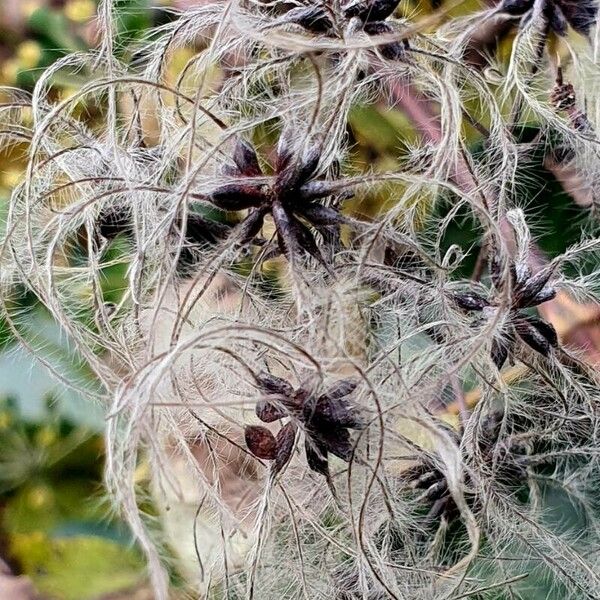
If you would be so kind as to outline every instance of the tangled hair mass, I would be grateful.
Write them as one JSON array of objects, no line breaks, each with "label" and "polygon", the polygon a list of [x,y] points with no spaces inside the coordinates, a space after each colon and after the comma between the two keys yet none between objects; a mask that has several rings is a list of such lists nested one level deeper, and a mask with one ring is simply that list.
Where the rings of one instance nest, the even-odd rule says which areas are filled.
[{"label": "tangled hair mass", "polygon": [[[600,392],[597,359],[578,323],[563,317],[569,306],[593,321],[600,288],[598,221],[600,186],[597,1],[511,0],[475,3],[412,3],[393,0],[211,0],[172,14],[128,54],[115,43],[113,1],[103,0],[99,12],[101,43],[94,52],[68,55],[46,70],[31,93],[3,89],[0,116],[3,146],[25,140],[30,148],[26,175],[12,195],[0,256],[1,311],[15,336],[65,383],[106,407],[106,490],[145,553],[156,599],[167,599],[174,568],[182,574],[193,598],[374,600],[600,598]],[[538,246],[540,230],[527,190],[546,193],[532,165],[545,163],[574,200],[578,242],[551,257]],[[27,318],[18,299],[32,294],[51,315],[95,379],[71,379],[44,358],[40,340],[23,332]],[[410,128],[385,168],[357,159],[356,110],[366,105],[404,117]],[[107,267],[126,264],[125,285],[110,302],[102,290]],[[82,85],[67,99],[53,93],[53,79],[61,73],[77,74]],[[169,62],[180,48],[194,49],[176,77],[170,75]],[[457,221],[473,235],[470,247],[448,241]],[[99,116],[90,124],[82,107],[94,105]],[[151,482],[139,480],[140,465],[147,465]]]}]

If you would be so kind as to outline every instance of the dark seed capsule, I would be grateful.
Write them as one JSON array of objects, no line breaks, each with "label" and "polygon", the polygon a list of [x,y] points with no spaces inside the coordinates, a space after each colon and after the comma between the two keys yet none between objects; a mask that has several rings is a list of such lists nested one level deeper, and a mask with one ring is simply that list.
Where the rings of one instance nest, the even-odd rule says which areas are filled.
[{"label": "dark seed capsule", "polygon": [[283,207],[280,202],[274,202],[271,211],[277,234],[277,239],[280,250],[289,260],[295,258],[303,252],[307,251],[303,246],[301,238],[300,224],[298,220]]},{"label": "dark seed capsule", "polygon": [[507,341],[501,338],[495,338],[492,340],[491,351],[491,356],[492,360],[498,369],[501,369],[508,357],[510,345]]},{"label": "dark seed capsule", "polygon": [[336,191],[334,182],[321,180],[317,180],[315,181],[310,181],[301,186],[298,192],[298,198],[301,200],[312,201],[333,195]]},{"label": "dark seed capsule", "polygon": [[349,463],[352,456],[353,446],[350,439],[350,435],[346,428],[338,427],[323,427],[311,432],[311,437],[316,440],[325,447],[328,452]]},{"label": "dark seed capsule", "polygon": [[594,25],[597,19],[598,13],[598,4],[597,0],[556,0],[560,5],[563,15],[574,30],[583,35],[589,35],[591,29]]},{"label": "dark seed capsule", "polygon": [[268,211],[262,208],[257,208],[250,211],[246,218],[240,223],[237,231],[238,233],[238,243],[241,245],[249,244],[259,233],[263,225],[265,216]]},{"label": "dark seed capsule", "polygon": [[303,206],[299,214],[313,225],[320,226],[333,226],[338,225],[344,222],[343,216],[335,209],[318,204],[315,203]]},{"label": "dark seed capsule", "polygon": [[239,173],[248,177],[254,177],[259,176],[263,173],[260,168],[257,155],[253,147],[249,143],[242,139],[239,139],[234,150],[233,159],[239,170]]},{"label": "dark seed capsule", "polygon": [[297,185],[301,185],[313,176],[318,168],[322,152],[321,145],[315,144],[308,149],[302,159],[298,174],[298,181]]},{"label": "dark seed capsule", "polygon": [[452,299],[459,308],[465,311],[480,311],[489,306],[489,302],[481,296],[475,293],[460,293],[452,295]]},{"label": "dark seed capsule", "polygon": [[[406,47],[405,42],[401,41],[397,41],[379,45],[379,51],[383,57],[389,60],[398,60],[404,58]],[[363,30],[369,35],[374,36],[394,33],[394,30],[391,26],[384,22],[378,21],[379,22],[366,23]]]},{"label": "dark seed capsule", "polygon": [[550,27],[558,36],[566,36],[568,32],[568,26],[569,24],[565,15],[557,3],[548,6],[546,12]]},{"label": "dark seed capsule", "polygon": [[226,184],[214,190],[210,196],[211,202],[218,208],[229,211],[237,211],[260,205],[265,198],[262,190],[262,186],[254,186],[246,184]]},{"label": "dark seed capsule", "polygon": [[449,495],[445,495],[435,501],[432,505],[425,518],[425,520],[429,522],[434,521],[440,518],[447,510],[453,498]]},{"label": "dark seed capsule", "polygon": [[328,388],[326,392],[322,397],[326,397],[331,400],[335,400],[346,396],[352,393],[356,388],[358,384],[357,380],[351,379],[344,379],[338,381]]},{"label": "dark seed capsule", "polygon": [[[545,269],[530,277],[515,291],[514,304],[516,308],[524,308],[537,305],[533,303],[537,297],[545,288],[553,273],[553,269]],[[547,288],[547,292],[540,297],[543,297],[550,294],[550,292],[556,292],[551,288]],[[553,296],[546,298],[549,300]]]},{"label": "dark seed capsule", "polygon": [[399,3],[399,0],[353,0],[343,7],[344,16],[349,19],[357,16],[362,22],[373,22],[383,20],[392,15]]},{"label": "dark seed capsule", "polygon": [[314,33],[327,33],[334,27],[328,15],[321,7],[316,6],[310,7],[300,7],[294,8],[288,11],[281,21],[288,23],[295,23]]},{"label": "dark seed capsule", "polygon": [[551,300],[555,298],[557,293],[556,289],[551,287],[547,287],[542,290],[532,299],[531,303],[524,307],[525,308],[531,306],[537,306],[541,304]]},{"label": "dark seed capsule", "polygon": [[555,329],[552,324],[548,323],[540,318],[534,317],[528,317],[528,321],[545,337],[549,344],[553,347],[558,347],[558,337]]},{"label": "dark seed capsule", "polygon": [[346,428],[359,429],[363,428],[364,424],[357,414],[354,408],[350,403],[343,399],[331,399],[327,396],[321,396],[316,402],[313,409],[309,404],[305,404],[304,409],[304,416],[307,424],[313,424],[318,427],[331,426]]},{"label": "dark seed capsule", "polygon": [[266,392],[275,394],[279,394],[290,397],[294,392],[293,387],[285,380],[266,372],[260,372],[257,377],[257,384]]},{"label": "dark seed capsule", "polygon": [[426,472],[412,479],[411,484],[412,489],[425,489],[429,488],[437,482],[443,477],[440,472],[434,469]]},{"label": "dark seed capsule", "polygon": [[532,277],[532,273],[531,269],[528,264],[520,263],[516,263],[513,265],[511,265],[511,269],[512,283],[514,288],[518,288],[524,285],[526,281]]},{"label": "dark seed capsule", "polygon": [[248,448],[252,454],[258,458],[268,460],[276,459],[277,447],[276,439],[268,428],[257,425],[250,425],[245,427],[245,441]]},{"label": "dark seed capsule", "polygon": [[275,462],[273,467],[274,473],[279,473],[287,464],[291,458],[295,442],[297,427],[292,421],[289,421],[278,433],[276,440],[277,447],[276,452]]},{"label": "dark seed capsule", "polygon": [[310,469],[329,478],[329,472],[327,456],[327,451],[323,444],[320,444],[307,436],[305,443],[305,450],[307,462]]},{"label": "dark seed capsule", "polygon": [[261,400],[256,403],[255,412],[258,418],[263,422],[270,423],[280,419],[286,416],[285,411],[271,402],[267,400]]},{"label": "dark seed capsule", "polygon": [[310,229],[293,216],[290,219],[291,228],[290,231],[291,232],[294,245],[312,257],[323,266],[327,268],[328,266],[322,253],[317,244],[314,236]]},{"label": "dark seed capsule", "polygon": [[533,4],[533,0],[504,0],[498,10],[515,16],[524,14],[524,13],[532,8]]},{"label": "dark seed capsule", "polygon": [[447,482],[445,478],[442,479],[431,485],[427,490],[426,495],[429,500],[436,500],[443,496],[447,492],[448,488]]},{"label": "dark seed capsule", "polygon": [[316,145],[309,148],[301,160],[291,158],[282,169],[278,172],[275,184],[275,188],[281,200],[285,203],[290,202],[294,202],[298,195],[298,189],[309,180],[314,173],[318,166],[321,154],[321,147]]},{"label": "dark seed capsule", "polygon": [[278,142],[276,152],[275,171],[279,173],[288,167],[293,157],[293,141],[295,134],[291,127],[287,126],[281,133]]},{"label": "dark seed capsule", "polygon": [[558,342],[557,336],[553,326],[541,320],[534,317],[525,317],[515,320],[514,325],[516,331],[520,338],[531,348],[544,356],[548,356],[552,347],[557,346]]}]

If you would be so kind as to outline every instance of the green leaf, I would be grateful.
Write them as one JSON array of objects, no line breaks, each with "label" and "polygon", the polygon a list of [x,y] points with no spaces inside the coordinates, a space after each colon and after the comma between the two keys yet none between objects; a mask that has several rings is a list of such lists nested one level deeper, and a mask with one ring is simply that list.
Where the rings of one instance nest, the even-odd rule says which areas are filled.
[{"label": "green leaf", "polygon": [[144,572],[144,564],[138,553],[112,541],[94,536],[83,536],[51,538],[40,532],[28,534],[19,534],[12,537],[12,551],[22,564],[24,572],[30,577],[40,592],[56,600],[93,600],[105,595],[132,588],[141,582]]}]

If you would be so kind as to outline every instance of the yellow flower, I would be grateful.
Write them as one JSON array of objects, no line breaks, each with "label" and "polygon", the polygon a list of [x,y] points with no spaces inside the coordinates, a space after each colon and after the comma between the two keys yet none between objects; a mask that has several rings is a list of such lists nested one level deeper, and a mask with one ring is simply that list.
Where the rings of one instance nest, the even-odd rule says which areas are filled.
[{"label": "yellow flower", "polygon": [[40,45],[34,41],[25,41],[18,46],[16,52],[16,56],[21,69],[30,69],[37,66],[41,57],[42,53]]},{"label": "yellow flower", "polygon": [[75,22],[84,22],[93,18],[96,13],[96,3],[92,0],[70,0],[65,6],[64,13],[67,18]]}]

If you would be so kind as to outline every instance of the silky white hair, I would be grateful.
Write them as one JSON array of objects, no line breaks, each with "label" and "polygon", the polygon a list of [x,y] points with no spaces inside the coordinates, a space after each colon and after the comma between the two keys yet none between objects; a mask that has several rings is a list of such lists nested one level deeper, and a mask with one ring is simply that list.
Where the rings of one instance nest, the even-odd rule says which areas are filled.
[{"label": "silky white hair", "polygon": [[[600,597],[597,502],[599,430],[598,376],[581,349],[553,348],[546,357],[525,346],[513,357],[517,364],[500,372],[489,355],[496,340],[507,338],[515,292],[507,284],[478,318],[459,309],[451,298],[470,290],[489,297],[494,286],[487,280],[469,282],[456,276],[466,259],[460,247],[443,245],[444,234],[458,215],[465,215],[509,279],[511,264],[547,270],[558,292],[585,302],[598,299],[598,272],[587,267],[600,250],[592,214],[579,242],[544,266],[535,251],[534,218],[521,198],[530,147],[518,143],[511,129],[526,120],[559,137],[578,176],[596,181],[599,171],[596,135],[575,130],[547,99],[555,75],[537,53],[542,33],[539,10],[518,30],[507,65],[492,64],[498,82],[463,60],[476,28],[498,14],[497,8],[449,19],[445,11],[423,21],[389,18],[390,32],[369,36],[355,19],[345,22],[339,1],[330,3],[336,35],[319,35],[283,21],[285,3],[238,0],[201,4],[151,32],[126,64],[115,49],[113,2],[104,0],[98,10],[103,42],[97,50],[61,58],[42,74],[32,94],[6,89],[0,111],[6,145],[25,139],[31,148],[24,181],[13,191],[0,258],[3,314],[16,337],[36,355],[36,340],[21,335],[22,312],[14,301],[27,290],[43,304],[93,373],[99,387],[55,375],[106,406],[106,485],[116,509],[124,516],[145,554],[157,599],[168,597],[167,565],[173,560],[196,596],[220,598],[397,598],[528,597],[522,579],[538,577],[564,598]],[[293,156],[303,156],[312,143],[321,147],[316,177],[329,183],[330,196],[384,197],[370,218],[348,207],[340,245],[334,247],[330,271],[305,256],[269,257],[266,249],[240,249],[231,236],[212,245],[189,248],[185,223],[198,206],[211,211],[210,194],[237,179],[227,170],[238,139],[257,140],[266,186],[271,180],[266,139],[288,131]],[[266,371],[318,396],[341,378],[357,381],[352,400],[367,426],[354,434],[351,461],[331,457],[331,482],[308,467],[300,442],[307,432],[300,429],[290,463],[279,475],[245,448],[244,426],[259,423],[254,406],[264,395],[255,376]],[[348,113],[358,104],[382,98],[405,107],[423,136],[409,146],[402,168],[358,173],[349,166]],[[599,122],[596,32],[591,46],[564,40],[573,60],[563,68],[592,127]],[[407,473],[420,466],[442,479],[455,517],[442,516],[432,529],[426,518],[430,500]],[[585,532],[567,530],[550,521],[543,486],[560,489],[585,517]],[[112,255],[115,244],[98,233],[99,219],[125,211],[130,224],[130,240]],[[523,450],[528,496],[502,479],[502,462],[515,443]],[[128,283],[115,307],[103,300],[103,269],[126,261]],[[54,76],[64,71],[79,73],[85,82],[72,96],[58,101],[52,93]],[[463,130],[468,116],[485,130],[485,151],[474,157]],[[167,66],[175,49],[198,47],[173,83]],[[480,400],[458,420],[446,406],[467,389]],[[418,259],[414,272],[385,260],[389,248]],[[102,107],[95,122],[88,124],[79,111],[86,104]],[[183,252],[192,251],[194,267],[183,276],[178,267]],[[442,216],[431,210],[425,223],[421,215],[428,204],[452,204]],[[385,44],[402,45],[403,59],[386,59]],[[500,412],[501,420],[493,440],[485,420]],[[159,518],[143,513],[149,493]],[[138,473],[147,464],[151,483],[144,487]],[[262,227],[267,241],[274,235],[272,222]],[[516,124],[510,122],[510,107],[520,106]],[[531,77],[531,62],[540,63],[540,74]],[[427,105],[440,107],[428,122]]]}]

